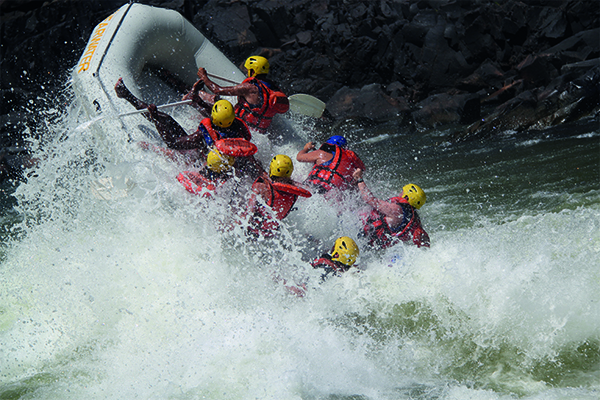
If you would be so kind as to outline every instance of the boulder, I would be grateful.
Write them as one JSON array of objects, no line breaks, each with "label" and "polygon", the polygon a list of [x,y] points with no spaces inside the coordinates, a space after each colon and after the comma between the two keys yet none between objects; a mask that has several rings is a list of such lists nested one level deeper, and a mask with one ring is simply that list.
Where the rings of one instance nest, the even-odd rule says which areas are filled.
[{"label": "boulder", "polygon": [[589,69],[583,76],[574,79],[567,73],[556,78],[543,90],[526,91],[496,108],[494,112],[485,118],[469,126],[465,131],[455,135],[454,139],[458,141],[470,139],[484,139],[507,130],[523,131],[529,129],[539,129],[576,120],[588,115],[598,113],[600,105],[600,64]]},{"label": "boulder", "polygon": [[587,59],[600,57],[600,28],[596,28],[580,32],[543,51],[542,54],[552,58],[556,64],[563,64],[583,61]]},{"label": "boulder", "polygon": [[[253,25],[252,19],[248,9],[245,5],[238,3],[232,4],[226,7],[219,4],[212,4],[212,3],[203,8],[201,12],[195,15],[193,20],[194,24],[202,27],[201,30],[205,32],[219,46],[230,49],[229,53],[235,62],[244,57],[246,53],[258,47],[259,43],[255,31],[259,34],[264,41],[267,38],[273,38],[272,33],[262,24]],[[272,39],[272,42],[267,44],[272,44],[276,41]],[[265,28],[268,32],[264,32]]]},{"label": "boulder", "polygon": [[544,86],[559,74],[550,61],[548,56],[544,54],[541,55],[528,55],[516,68],[519,74],[530,87]]},{"label": "boulder", "polygon": [[408,112],[408,107],[403,103],[387,95],[379,84],[364,85],[361,89],[353,89],[345,86],[337,91],[327,103],[327,108],[330,114],[335,118],[345,118],[350,117],[367,118],[374,121],[383,121],[398,117]]},{"label": "boulder", "polygon": [[482,64],[470,75],[466,78],[458,82],[457,87],[461,89],[476,92],[482,89],[490,90],[491,89],[499,89],[504,86],[505,74],[497,63],[489,59]]},{"label": "boulder", "polygon": [[451,95],[446,93],[431,96],[416,105],[416,111],[412,111],[412,117],[414,121],[422,127],[431,128],[452,124],[464,124],[471,123],[480,118],[480,100],[478,94],[463,94]]}]

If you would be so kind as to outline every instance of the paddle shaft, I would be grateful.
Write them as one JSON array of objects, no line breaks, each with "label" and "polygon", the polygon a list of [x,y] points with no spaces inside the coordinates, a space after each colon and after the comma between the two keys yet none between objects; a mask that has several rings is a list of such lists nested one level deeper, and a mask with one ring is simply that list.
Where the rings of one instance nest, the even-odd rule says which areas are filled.
[{"label": "paddle shaft", "polygon": [[215,75],[207,72],[207,74],[210,78],[217,79],[236,85],[240,83],[230,79]]},{"label": "paddle shaft", "polygon": [[[91,120],[81,124],[75,128],[75,131],[80,131],[87,128],[94,123],[101,120],[105,118],[103,114]],[[177,106],[189,104],[193,101],[191,99],[187,100],[171,103],[166,104],[157,106],[158,110]],[[139,114],[144,112],[148,112],[148,108],[143,108],[145,109],[141,109],[117,115],[118,118],[132,115]]]},{"label": "paddle shaft", "polygon": [[[192,103],[192,99],[187,99],[189,100],[186,100],[170,103],[157,106],[158,111],[159,110],[176,106],[189,104]],[[148,112],[148,109],[144,108],[145,109],[141,109],[125,113],[119,114],[118,117],[122,117],[126,116],[133,115],[145,112]]]}]

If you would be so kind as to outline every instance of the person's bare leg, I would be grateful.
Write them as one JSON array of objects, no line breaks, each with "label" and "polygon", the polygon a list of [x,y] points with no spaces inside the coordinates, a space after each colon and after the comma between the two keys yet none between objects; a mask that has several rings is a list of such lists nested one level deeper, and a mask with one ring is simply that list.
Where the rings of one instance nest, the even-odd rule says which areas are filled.
[{"label": "person's bare leg", "polygon": [[164,141],[169,145],[174,142],[177,138],[188,135],[187,134],[184,129],[169,115],[158,110],[156,105],[152,104],[148,104],[139,99],[134,95],[130,91],[125,85],[122,78],[119,78],[115,86],[115,91],[118,97],[126,100],[139,110],[144,109],[148,109],[148,113],[141,113],[144,117],[154,124]]},{"label": "person's bare leg", "polygon": [[141,109],[148,108],[148,104],[147,104],[139,99],[134,95],[131,92],[124,84],[123,78],[119,78],[115,86],[115,90],[117,97],[125,99],[137,109],[139,110]]},{"label": "person's bare leg", "polygon": [[175,140],[183,136],[187,136],[187,132],[169,115],[156,109],[156,105],[152,104],[148,105],[149,119],[153,122],[159,133],[169,147],[173,144]]}]

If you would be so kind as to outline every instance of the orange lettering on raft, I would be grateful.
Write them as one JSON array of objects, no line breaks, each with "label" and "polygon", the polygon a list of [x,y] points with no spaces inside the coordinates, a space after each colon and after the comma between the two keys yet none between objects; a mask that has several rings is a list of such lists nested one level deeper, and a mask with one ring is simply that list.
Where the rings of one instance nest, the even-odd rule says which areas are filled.
[{"label": "orange lettering on raft", "polygon": [[77,72],[80,73],[88,70],[89,68],[89,63],[81,61],[80,60],[80,64],[78,66],[79,68]]},{"label": "orange lettering on raft", "polygon": [[106,30],[104,27],[108,26],[108,21],[110,21],[116,13],[114,13],[108,17],[97,26],[92,34],[92,38],[88,44],[79,63],[78,68],[78,73],[84,72],[88,70],[90,66],[91,61],[101,39]]},{"label": "orange lettering on raft", "polygon": [[95,40],[97,41],[90,42],[86,51],[84,52],[83,57],[84,57],[88,55],[93,55],[97,47],[97,42],[98,44],[99,40]]}]

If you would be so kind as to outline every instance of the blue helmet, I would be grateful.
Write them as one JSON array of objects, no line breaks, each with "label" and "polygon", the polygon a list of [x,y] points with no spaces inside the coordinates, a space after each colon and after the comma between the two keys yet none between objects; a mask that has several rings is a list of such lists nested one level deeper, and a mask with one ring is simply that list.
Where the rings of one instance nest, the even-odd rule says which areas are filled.
[{"label": "blue helmet", "polygon": [[335,136],[331,136],[326,142],[327,144],[336,145],[341,147],[345,147],[347,143],[345,137],[338,135],[333,135]]}]

